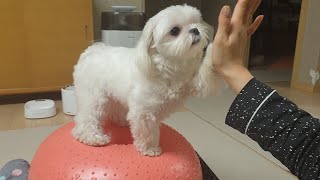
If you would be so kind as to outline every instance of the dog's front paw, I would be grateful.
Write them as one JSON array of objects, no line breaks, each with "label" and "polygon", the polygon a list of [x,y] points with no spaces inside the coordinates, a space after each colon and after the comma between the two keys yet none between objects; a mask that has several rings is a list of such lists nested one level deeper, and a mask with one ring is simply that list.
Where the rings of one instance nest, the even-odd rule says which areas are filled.
[{"label": "dog's front paw", "polygon": [[108,144],[110,141],[110,137],[108,135],[100,133],[90,132],[84,132],[80,133],[75,129],[73,129],[72,133],[75,138],[81,142],[88,145],[93,146],[102,146]]},{"label": "dog's front paw", "polygon": [[92,135],[90,138],[89,136],[89,141],[86,143],[84,143],[90,145],[95,146],[100,146],[107,145],[110,141],[110,137],[108,135],[102,134],[96,134]]},{"label": "dog's front paw", "polygon": [[91,134],[86,136],[81,136],[77,139],[81,142],[88,145],[93,146],[100,146],[107,145],[110,141],[110,137],[107,135],[95,134]]},{"label": "dog's front paw", "polygon": [[160,147],[151,147],[146,149],[142,151],[141,150],[141,154],[145,155],[146,156],[152,156],[150,157],[158,156],[160,155],[162,151]]}]

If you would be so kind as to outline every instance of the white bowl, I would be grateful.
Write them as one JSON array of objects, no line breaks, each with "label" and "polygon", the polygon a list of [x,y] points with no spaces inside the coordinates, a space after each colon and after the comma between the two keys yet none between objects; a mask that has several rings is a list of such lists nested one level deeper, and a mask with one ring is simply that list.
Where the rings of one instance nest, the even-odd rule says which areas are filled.
[{"label": "white bowl", "polygon": [[53,100],[47,99],[40,99],[36,100],[28,101],[26,104],[25,102],[24,111],[25,118],[32,119],[36,119],[52,117],[56,115],[56,108],[55,103]]}]

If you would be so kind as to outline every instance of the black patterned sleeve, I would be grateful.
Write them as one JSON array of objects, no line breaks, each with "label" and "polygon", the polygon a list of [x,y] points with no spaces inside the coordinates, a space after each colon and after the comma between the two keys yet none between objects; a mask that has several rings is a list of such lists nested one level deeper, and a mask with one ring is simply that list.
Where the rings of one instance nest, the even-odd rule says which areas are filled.
[{"label": "black patterned sleeve", "polygon": [[319,168],[320,164],[320,121],[312,116],[308,113],[300,109],[292,102],[281,96],[273,89],[253,78],[243,89],[236,98],[230,108],[226,118],[226,124],[234,128],[247,135],[261,146],[265,151],[269,151],[272,155],[283,163],[295,175],[299,177],[299,179],[320,179],[320,172]]}]

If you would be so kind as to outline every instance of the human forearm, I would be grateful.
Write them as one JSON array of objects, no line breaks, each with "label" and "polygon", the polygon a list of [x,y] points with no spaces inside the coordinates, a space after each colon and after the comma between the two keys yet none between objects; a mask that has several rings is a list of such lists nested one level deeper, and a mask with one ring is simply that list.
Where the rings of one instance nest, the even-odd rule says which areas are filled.
[{"label": "human forearm", "polygon": [[295,175],[299,177],[299,179],[317,179],[320,172],[318,171],[320,152],[320,146],[318,146],[320,139],[319,135],[320,123],[319,119],[314,118],[308,113],[300,109],[296,104],[281,96],[273,89],[255,79],[251,79],[240,92],[232,104],[228,112],[226,119],[226,124],[249,136],[252,139],[258,143],[264,151],[269,151],[272,155],[285,165]]},{"label": "human forearm", "polygon": [[220,74],[222,75],[229,86],[230,88],[238,94],[253,77],[251,73],[245,67],[241,65],[231,65],[233,66],[220,70]]}]

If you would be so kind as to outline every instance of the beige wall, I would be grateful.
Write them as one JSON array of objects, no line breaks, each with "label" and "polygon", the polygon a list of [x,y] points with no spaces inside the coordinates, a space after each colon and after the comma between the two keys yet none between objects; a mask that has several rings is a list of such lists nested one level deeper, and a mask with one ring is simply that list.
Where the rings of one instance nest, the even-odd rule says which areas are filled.
[{"label": "beige wall", "polygon": [[1,24],[0,33],[0,52],[1,56],[0,61],[0,95],[17,94],[39,92],[56,91],[68,84],[72,83],[72,78],[73,66],[77,61],[81,52],[89,45],[92,40],[92,4],[91,0],[56,0],[52,1],[34,0],[24,0],[20,1],[4,0],[0,0],[0,20]]},{"label": "beige wall", "polygon": [[93,14],[94,22],[94,39],[98,41],[101,39],[101,29],[100,31],[101,23],[101,13],[104,12],[108,12],[112,11],[112,10],[111,6],[116,5],[132,5],[137,7],[136,11],[141,12],[145,11],[144,10],[144,0],[93,0]]},{"label": "beige wall", "polygon": [[0,23],[1,21],[0,36],[1,41],[0,44],[0,51],[1,55],[0,62],[0,90],[9,87],[13,88],[26,86],[29,82],[28,83],[28,78],[23,79],[19,79],[16,77],[25,77],[29,75],[29,70],[24,67],[28,64],[24,58],[24,36],[23,26],[24,20],[24,4],[18,1],[4,0],[0,0]]},{"label": "beige wall", "polygon": [[[298,79],[297,80],[306,84],[311,85],[312,85],[311,79],[310,72],[311,69],[315,70],[320,71],[320,22],[319,24],[320,13],[319,9],[320,5],[320,1],[318,0],[309,0],[307,15],[306,19],[305,30],[303,36],[302,48],[301,55],[301,59],[299,67],[298,75]],[[318,79],[317,85],[320,85],[320,81]]]}]

